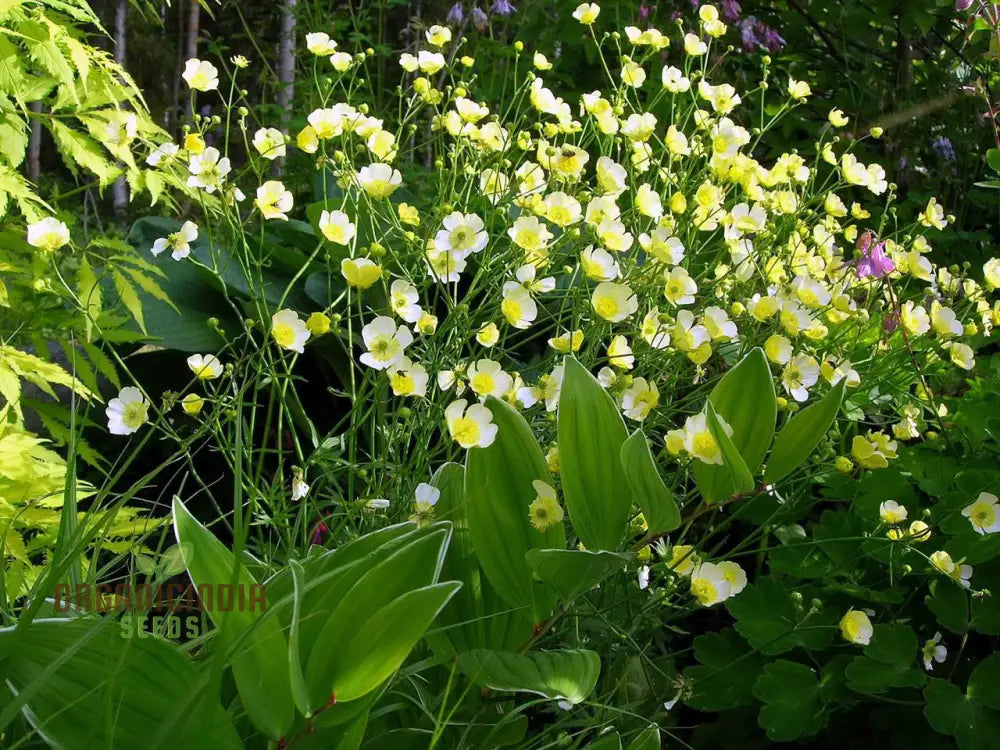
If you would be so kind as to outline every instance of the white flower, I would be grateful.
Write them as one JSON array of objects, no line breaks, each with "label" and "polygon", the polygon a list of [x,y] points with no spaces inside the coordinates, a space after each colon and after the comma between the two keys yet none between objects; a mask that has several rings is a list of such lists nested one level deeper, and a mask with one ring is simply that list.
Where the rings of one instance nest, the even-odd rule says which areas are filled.
[{"label": "white flower", "polygon": [[443,221],[443,228],[436,233],[434,241],[438,250],[447,251],[458,257],[465,258],[470,254],[479,252],[486,247],[488,236],[484,228],[484,221],[476,214],[466,214],[456,211],[448,215]]},{"label": "white flower", "polygon": [[603,319],[612,322],[621,322],[635,313],[638,308],[637,298],[628,285],[611,282],[601,282],[594,290],[591,301],[594,311]]},{"label": "white flower", "polygon": [[380,315],[362,329],[362,337],[368,351],[361,355],[360,360],[363,364],[378,370],[386,369],[401,360],[407,347],[413,340],[413,335],[407,327],[397,326],[392,318]]},{"label": "white flower", "polygon": [[398,279],[393,281],[390,287],[389,303],[394,313],[406,322],[413,324],[419,320],[422,314],[422,310],[419,304],[419,296],[417,288],[408,281]]},{"label": "white flower", "polygon": [[196,377],[200,380],[208,380],[215,379],[221,376],[224,368],[221,362],[215,355],[209,354],[203,355],[199,354],[195,354],[187,357],[187,364]]},{"label": "white flower", "polygon": [[67,225],[63,222],[51,217],[27,225],[26,239],[28,244],[45,252],[52,252],[66,245],[70,240],[70,235]]},{"label": "white flower", "polygon": [[166,237],[155,240],[151,248],[151,253],[155,256],[167,249],[171,249],[171,257],[175,260],[180,260],[189,256],[191,251],[190,243],[198,238],[198,228],[192,221],[186,221],[177,232],[171,234]]},{"label": "white flower", "polygon": [[501,311],[509,324],[518,329],[527,329],[537,316],[537,306],[529,291],[521,284],[515,281],[509,281],[504,284]]},{"label": "white flower", "polygon": [[518,282],[531,292],[538,293],[547,293],[553,291],[556,283],[554,277],[544,277],[540,279],[536,279],[537,269],[534,265],[529,264],[525,264],[516,269],[515,276]]},{"label": "white flower", "polygon": [[218,70],[212,63],[192,58],[186,61],[185,67],[182,77],[188,84],[191,89],[202,91],[209,91],[217,89],[219,81],[218,74]]},{"label": "white flower", "polygon": [[293,197],[291,192],[287,190],[281,181],[269,180],[264,183],[257,189],[256,198],[254,203],[265,219],[275,219],[288,221],[287,213],[293,207]]},{"label": "white flower", "polygon": [[654,382],[648,382],[645,378],[639,377],[633,379],[632,383],[622,396],[622,405],[623,413],[631,419],[638,421],[644,420],[659,401],[659,392]]},{"label": "white flower", "polygon": [[407,357],[403,356],[400,360],[386,369],[391,387],[395,396],[409,396],[422,397],[426,395],[428,376],[426,369],[421,365],[413,362]]},{"label": "white flower", "polygon": [[286,151],[285,138],[281,131],[274,128],[263,128],[257,130],[252,141],[254,147],[265,159],[272,160],[286,156]]},{"label": "white flower", "polygon": [[120,435],[127,435],[135,433],[139,428],[148,421],[148,403],[138,388],[128,386],[121,389],[117,397],[110,400],[106,409],[106,415],[108,419],[108,429],[111,434]]},{"label": "white flower", "polygon": [[489,359],[480,359],[472,364],[467,371],[467,376],[470,388],[482,399],[490,395],[500,398],[509,392],[513,386],[513,377],[503,370],[500,363]]},{"label": "white flower", "polygon": [[208,193],[213,193],[220,185],[231,170],[230,160],[226,157],[221,157],[220,152],[214,147],[208,147],[202,153],[193,155],[189,161],[189,170],[191,174],[187,182],[188,187],[195,187],[204,189]]},{"label": "white flower", "polygon": [[300,500],[306,496],[310,487],[304,480],[303,470],[297,466],[292,469],[291,496],[291,500],[295,502]]},{"label": "white flower", "polygon": [[808,389],[817,382],[820,370],[817,361],[811,356],[800,354],[792,358],[785,367],[782,373],[782,384],[786,391],[798,402],[805,402],[808,398]]},{"label": "white flower", "polygon": [[449,405],[445,411],[446,422],[452,438],[463,448],[481,447],[485,448],[492,444],[495,439],[498,428],[492,421],[492,412],[486,407],[480,404],[474,404],[466,409],[467,401],[461,399]]},{"label": "white flower", "polygon": [[581,268],[586,276],[594,281],[612,281],[620,276],[620,268],[614,257],[604,249],[589,246],[582,251],[580,256]]},{"label": "white flower", "polygon": [[272,315],[272,325],[271,334],[277,344],[284,349],[294,351],[301,354],[304,350],[304,345],[311,335],[305,322],[299,318],[296,312],[290,309],[283,309]]},{"label": "white flower", "polygon": [[322,234],[329,242],[347,246],[356,235],[356,227],[345,212],[339,210],[329,211],[325,210],[321,213],[318,225]]},{"label": "white flower", "polygon": [[388,198],[402,183],[402,178],[399,171],[384,163],[374,163],[359,170],[357,180],[362,189],[370,196],[376,198]]},{"label": "white flower", "polygon": [[[707,422],[707,414],[703,412],[686,419],[683,431],[683,447],[692,457],[696,458],[704,463],[721,465],[724,463],[721,450]],[[732,436],[734,430],[718,413],[716,417],[723,430],[728,436]]]},{"label": "white flower", "polygon": [[690,89],[690,80],[685,76],[681,70],[673,66],[665,66],[662,71],[661,76],[663,88],[674,94],[686,92]]},{"label": "white flower", "polygon": [[997,496],[986,492],[981,492],[976,501],[962,510],[962,515],[968,518],[974,529],[977,533],[982,535],[1000,532],[1000,509]]},{"label": "white flower", "polygon": [[882,521],[888,524],[893,525],[900,524],[906,520],[908,513],[906,507],[893,500],[882,501],[879,507],[879,514]]},{"label": "white flower", "polygon": [[415,491],[415,509],[418,514],[425,515],[430,514],[440,497],[440,490],[430,484],[421,482],[418,485]]},{"label": "white flower", "polygon": [[337,43],[326,32],[313,32],[306,34],[306,46],[308,51],[317,56],[327,56],[331,55],[336,51]]},{"label": "white flower", "polygon": [[851,609],[844,615],[839,624],[843,638],[849,642],[858,645],[868,645],[871,641],[873,634],[873,626],[868,616],[865,612]]},{"label": "white flower", "polygon": [[155,167],[165,158],[171,157],[177,154],[179,150],[179,146],[171,142],[166,142],[157,146],[146,158],[146,164]]},{"label": "white flower", "polygon": [[933,663],[942,663],[947,659],[948,651],[946,647],[941,643],[942,635],[940,632],[936,632],[933,638],[926,641],[922,649],[922,653],[923,663],[926,671],[932,671],[933,667]]}]

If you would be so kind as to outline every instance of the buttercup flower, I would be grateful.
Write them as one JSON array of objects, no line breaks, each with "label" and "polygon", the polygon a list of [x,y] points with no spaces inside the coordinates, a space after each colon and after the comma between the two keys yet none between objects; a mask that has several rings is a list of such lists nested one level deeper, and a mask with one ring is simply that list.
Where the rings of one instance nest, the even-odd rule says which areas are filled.
[{"label": "buttercup flower", "polygon": [[44,252],[53,252],[70,242],[70,235],[67,225],[63,222],[51,217],[27,225],[26,242]]},{"label": "buttercup flower", "polygon": [[601,10],[598,4],[594,3],[581,3],[574,11],[572,15],[574,19],[585,25],[590,25],[594,23]]},{"label": "buttercup flower", "polygon": [[907,516],[907,509],[903,506],[899,505],[896,501],[889,500],[881,503],[879,507],[879,514],[882,521],[888,524],[893,525],[899,524],[906,520]]},{"label": "buttercup flower", "polygon": [[942,573],[948,576],[958,583],[963,587],[967,589],[971,586],[970,581],[973,571],[971,566],[964,564],[956,564],[953,560],[949,553],[943,550],[939,550],[931,554],[929,559],[933,567]]},{"label": "buttercup flower", "polygon": [[291,210],[293,203],[293,195],[287,190],[282,182],[274,180],[264,182],[258,189],[254,203],[265,219],[276,219],[288,221],[287,212]]},{"label": "buttercup flower", "polygon": [[851,609],[841,619],[839,626],[843,638],[853,644],[866,646],[870,643],[873,635],[873,626],[868,616],[865,612]]},{"label": "buttercup flower", "polygon": [[286,154],[285,138],[283,133],[275,128],[262,128],[255,132],[252,143],[255,149],[266,159],[271,160],[284,157]]},{"label": "buttercup flower", "polygon": [[889,460],[897,458],[896,450],[897,446],[896,441],[890,440],[889,436],[882,432],[869,431],[866,436],[857,435],[853,438],[852,447],[852,456],[863,468],[873,469],[887,468]]},{"label": "buttercup flower", "polygon": [[166,238],[159,238],[155,240],[150,250],[153,255],[158,255],[169,248],[171,252],[171,257],[175,260],[180,260],[189,256],[191,251],[190,243],[198,238],[198,228],[192,221],[186,221],[177,232],[169,234]]},{"label": "buttercup flower", "polygon": [[111,434],[118,435],[129,435],[134,433],[144,424],[148,421],[148,403],[139,389],[132,386],[126,386],[121,389],[117,397],[110,400],[106,409],[106,415],[108,419],[108,429]]},{"label": "buttercup flower", "polygon": [[344,258],[341,262],[341,274],[350,286],[362,290],[366,290],[379,280],[382,275],[382,268],[367,258]]},{"label": "buttercup flower", "polygon": [[637,298],[627,285],[610,282],[601,282],[594,290],[591,300],[594,311],[602,318],[611,322],[621,322],[635,313],[638,308]]},{"label": "buttercup flower", "polygon": [[188,84],[191,89],[205,92],[217,89],[219,81],[218,70],[212,63],[195,58],[191,58],[186,61],[182,77]]},{"label": "buttercup flower", "polygon": [[388,198],[402,183],[402,178],[399,171],[384,163],[374,163],[359,170],[357,177],[358,183],[367,195],[374,198]]},{"label": "buttercup flower", "polygon": [[425,397],[428,379],[428,373],[422,365],[413,362],[407,357],[403,356],[397,362],[386,369],[391,387],[395,396],[406,396]]},{"label": "buttercup flower", "polygon": [[284,309],[279,311],[272,316],[272,323],[271,334],[276,343],[282,348],[300,353],[304,352],[304,344],[310,338],[310,333],[307,328],[305,322],[300,319],[295,311],[288,309]]},{"label": "buttercup flower", "polygon": [[638,421],[644,420],[659,402],[659,392],[655,384],[641,377],[633,379],[631,384],[622,395],[622,409],[624,414],[631,419]]},{"label": "buttercup flower", "polygon": [[220,187],[225,178],[231,170],[229,157],[222,157],[217,148],[209,147],[200,153],[192,155],[189,161],[189,167],[190,175],[187,182],[188,187],[195,187],[204,189],[206,193],[210,194]]},{"label": "buttercup flower", "polygon": [[486,407],[480,404],[474,404],[466,408],[468,402],[461,399],[450,404],[445,411],[446,422],[452,438],[463,448],[481,447],[485,448],[491,445],[495,439],[498,429],[492,420],[492,412]]},{"label": "buttercup flower", "polygon": [[187,357],[187,362],[188,366],[194,374],[198,380],[209,380],[219,378],[223,371],[223,366],[220,360],[214,355],[209,354],[205,355],[197,354]]},{"label": "buttercup flower", "polygon": [[306,46],[308,51],[317,56],[328,56],[333,54],[336,50],[337,46],[337,42],[330,38],[329,34],[322,32],[312,32],[306,34]]},{"label": "buttercup flower", "polygon": [[529,521],[536,530],[543,532],[552,526],[562,523],[564,512],[558,501],[555,490],[545,482],[536,479],[531,482],[537,495],[529,506]]},{"label": "buttercup flower", "polygon": [[409,329],[403,326],[397,326],[392,318],[380,315],[362,329],[362,337],[367,351],[360,356],[360,362],[374,369],[381,370],[386,369],[396,363],[403,357],[405,350],[413,341],[413,336]]},{"label": "buttercup flower", "polygon": [[339,210],[329,211],[325,210],[321,213],[318,225],[322,234],[329,241],[341,245],[348,245],[355,236],[356,228],[346,213]]},{"label": "buttercup flower", "polygon": [[469,386],[482,400],[491,395],[497,398],[503,397],[513,387],[513,378],[503,370],[500,363],[489,359],[480,359],[472,364],[467,371]]},{"label": "buttercup flower", "polygon": [[942,663],[947,659],[948,651],[946,647],[941,643],[942,639],[942,633],[936,632],[933,638],[926,641],[921,650],[923,664],[926,671],[932,671],[934,663]]},{"label": "buttercup flower", "polygon": [[981,492],[976,500],[962,510],[962,515],[968,518],[974,530],[979,534],[985,535],[1000,532],[1000,509],[997,496],[987,492]]},{"label": "buttercup flower", "polygon": [[206,400],[200,395],[193,393],[187,393],[181,401],[181,406],[184,412],[190,416],[197,416],[203,409]]}]

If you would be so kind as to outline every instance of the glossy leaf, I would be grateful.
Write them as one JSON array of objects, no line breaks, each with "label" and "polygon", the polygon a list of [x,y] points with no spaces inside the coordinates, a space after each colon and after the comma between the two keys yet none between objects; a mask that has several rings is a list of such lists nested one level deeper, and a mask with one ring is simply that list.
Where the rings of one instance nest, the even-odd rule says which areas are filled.
[{"label": "glossy leaf", "polygon": [[[216,607],[208,607],[213,623],[219,628],[223,645],[234,650],[231,660],[233,673],[241,699],[252,722],[272,739],[281,739],[295,718],[287,661],[288,645],[278,620],[250,606],[234,606],[228,612]],[[233,553],[192,516],[179,498],[175,496],[173,502],[174,527],[178,542],[187,546],[190,552],[186,561],[189,575],[196,587],[205,583],[211,592],[234,583],[243,590],[245,599],[249,601],[252,589],[257,583],[245,566],[237,566]]]},{"label": "glossy leaf", "polygon": [[627,747],[627,750],[657,750],[661,747],[659,728],[655,725],[650,725],[632,740]]},{"label": "glossy leaf", "polygon": [[652,534],[672,531],[680,526],[680,514],[674,497],[661,478],[647,440],[641,431],[637,430],[622,445],[620,457],[627,481],[646,521],[648,532]]},{"label": "glossy leaf", "polygon": [[625,566],[628,558],[622,555],[603,551],[593,552],[586,550],[530,550],[525,557],[536,575],[557,592],[561,600],[568,601],[591,589],[609,575]]},{"label": "glossy leaf", "polygon": [[483,650],[476,650],[460,655],[458,663],[460,670],[475,684],[498,691],[527,692],[575,704],[584,701],[594,689],[600,672],[600,658],[594,651],[572,650],[545,652],[531,652],[524,654]]},{"label": "glossy leaf", "polygon": [[[729,480],[726,486],[731,488],[731,494],[740,494],[749,492],[755,488],[753,477],[746,463],[720,422],[710,400],[706,405],[707,424],[719,446],[723,461],[723,469],[729,473]],[[724,497],[705,497],[709,502],[725,499]]]},{"label": "glossy leaf", "polygon": [[4,677],[17,701],[24,701],[23,714],[50,746],[70,750],[88,747],[140,747],[149,749],[183,747],[234,750],[243,747],[230,720],[216,697],[210,694],[207,674],[172,644],[148,633],[141,637],[110,619],[82,618],[64,619],[37,619],[16,633],[14,628],[0,630],[0,661],[4,666]]},{"label": "glossy leaf", "polygon": [[562,524],[555,524],[542,533],[532,527],[529,518],[529,506],[538,495],[532,481],[539,480],[551,486],[553,481],[545,458],[525,418],[507,404],[494,398],[487,398],[486,403],[499,430],[495,440],[488,448],[473,448],[468,451],[465,480],[465,493],[469,535],[478,560],[491,583],[509,606],[530,613],[536,623],[547,617],[555,603],[555,595],[533,579],[525,557],[528,550],[538,548],[564,548],[566,543]]},{"label": "glossy leaf", "polygon": [[777,436],[765,470],[764,481],[768,484],[773,484],[785,477],[805,462],[830,428],[841,406],[845,388],[845,380],[842,380],[820,400],[792,416]]},{"label": "glossy leaf", "polygon": [[627,437],[626,427],[615,402],[591,373],[573,357],[567,357],[558,408],[558,439],[561,477],[566,504],[575,531],[584,545],[591,550],[616,550],[623,540],[632,506],[632,497],[620,459],[621,449]]},{"label": "glossy leaf", "polygon": [[363,697],[383,682],[398,669],[439,612],[462,585],[458,582],[451,581],[409,591],[379,610],[366,621],[354,620],[354,635],[335,650],[335,659],[331,666],[332,695],[339,701],[348,702]]},{"label": "glossy leaf", "polygon": [[[720,379],[709,395],[708,401],[733,430],[732,441],[751,475],[758,469],[774,435],[777,415],[777,404],[770,369],[762,349],[758,347],[752,350]],[[726,498],[736,493],[731,474],[727,467],[697,462],[693,468],[697,484],[703,496],[711,502]]]}]

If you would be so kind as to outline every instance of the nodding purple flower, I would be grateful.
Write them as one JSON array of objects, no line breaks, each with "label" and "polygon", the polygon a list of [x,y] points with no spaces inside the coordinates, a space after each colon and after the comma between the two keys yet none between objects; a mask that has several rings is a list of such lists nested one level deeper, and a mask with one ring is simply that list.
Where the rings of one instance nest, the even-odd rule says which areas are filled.
[{"label": "nodding purple flower", "polygon": [[488,17],[486,13],[477,6],[472,9],[472,21],[474,25],[481,34],[484,31],[488,23]]},{"label": "nodding purple flower", "polygon": [[311,544],[316,545],[321,545],[324,543],[325,539],[329,532],[329,530],[325,523],[321,522],[317,525],[311,539]]},{"label": "nodding purple flower", "polygon": [[943,161],[954,161],[956,157],[955,151],[952,142],[946,137],[940,136],[932,142],[932,148]]},{"label": "nodding purple flower", "polygon": [[974,0],[956,0],[955,5],[956,10],[962,12],[967,10],[974,4]]},{"label": "nodding purple flower", "polygon": [[857,262],[856,269],[857,276],[862,279],[870,277],[880,279],[896,269],[892,259],[885,254],[885,242],[878,242],[873,244],[873,236],[870,232],[866,232],[859,238],[858,245],[861,255]]},{"label": "nodding purple flower", "polygon": [[642,21],[646,21],[649,17],[655,8],[655,6],[651,7],[644,4],[642,4],[638,11],[638,18]]},{"label": "nodding purple flower", "polygon": [[762,35],[762,41],[763,45],[770,52],[775,54],[781,51],[786,44],[786,40],[773,28],[761,23]]},{"label": "nodding purple flower", "polygon": [[464,17],[464,10],[462,2],[455,2],[450,9],[444,21],[449,24],[460,24]]},{"label": "nodding purple flower", "polygon": [[763,46],[756,34],[757,21],[752,16],[739,23],[738,27],[741,33],[742,45],[746,50],[751,51],[758,47]]},{"label": "nodding purple flower", "polygon": [[491,8],[491,12],[496,15],[503,16],[509,16],[516,12],[516,7],[508,0],[496,0]]},{"label": "nodding purple flower", "polygon": [[721,12],[724,20],[729,23],[733,23],[739,20],[742,10],[738,0],[721,0],[720,4]]}]

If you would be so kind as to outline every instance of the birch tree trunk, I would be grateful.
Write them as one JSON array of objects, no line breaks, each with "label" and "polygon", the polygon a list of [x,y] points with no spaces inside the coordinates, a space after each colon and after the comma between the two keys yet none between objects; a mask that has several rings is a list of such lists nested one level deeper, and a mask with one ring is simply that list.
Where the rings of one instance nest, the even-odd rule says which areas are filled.
[{"label": "birch tree trunk", "polygon": [[[128,0],[116,0],[113,29],[114,33],[115,49],[114,54],[116,62],[124,69],[126,61],[127,29],[127,16]],[[112,188],[112,197],[113,207],[117,216],[124,213],[127,207],[129,199],[129,190],[125,179],[123,175],[114,181]]]},{"label": "birch tree trunk", "polygon": [[40,157],[42,133],[42,125],[40,115],[42,111],[42,105],[40,101],[34,101],[29,104],[29,108],[35,116],[31,117],[27,161],[27,177],[29,181],[37,185],[39,181],[41,173]]},{"label": "birch tree trunk", "polygon": [[[281,110],[280,119],[280,129],[287,134],[288,130],[287,124],[294,95],[295,67],[296,23],[295,13],[297,5],[297,0],[285,0],[282,9],[279,43],[279,50],[277,70],[279,86],[276,101]],[[279,177],[284,167],[284,159],[276,159],[273,165],[273,172]]]}]

